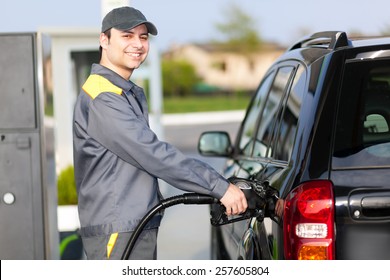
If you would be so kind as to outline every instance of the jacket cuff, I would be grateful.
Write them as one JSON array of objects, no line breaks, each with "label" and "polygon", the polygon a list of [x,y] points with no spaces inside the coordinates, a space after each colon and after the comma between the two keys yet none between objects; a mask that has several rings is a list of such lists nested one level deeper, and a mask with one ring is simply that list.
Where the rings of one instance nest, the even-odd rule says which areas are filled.
[{"label": "jacket cuff", "polygon": [[211,195],[212,195],[218,199],[220,200],[225,194],[230,184],[226,179],[223,179],[219,180],[212,191]]}]

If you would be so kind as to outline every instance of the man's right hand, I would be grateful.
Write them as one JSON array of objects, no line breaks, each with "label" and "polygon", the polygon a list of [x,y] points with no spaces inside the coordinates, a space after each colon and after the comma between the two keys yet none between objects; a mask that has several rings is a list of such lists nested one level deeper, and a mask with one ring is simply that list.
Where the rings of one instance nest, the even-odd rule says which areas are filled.
[{"label": "man's right hand", "polygon": [[221,203],[225,206],[226,210],[226,213],[228,216],[232,215],[236,215],[244,212],[247,208],[247,202],[246,198],[244,194],[240,188],[232,184],[230,184],[226,192],[222,198],[220,199]]}]

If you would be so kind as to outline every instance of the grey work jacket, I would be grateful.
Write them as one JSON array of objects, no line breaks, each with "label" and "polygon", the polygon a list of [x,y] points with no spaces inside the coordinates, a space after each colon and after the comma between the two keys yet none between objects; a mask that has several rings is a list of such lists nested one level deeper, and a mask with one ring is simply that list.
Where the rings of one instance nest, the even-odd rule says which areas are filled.
[{"label": "grey work jacket", "polygon": [[[229,182],[207,164],[198,160],[187,157],[171,145],[159,140],[149,126],[147,104],[143,89],[124,79],[114,72],[98,64],[94,64],[89,77],[83,86],[76,103],[74,111],[73,134],[75,176],[78,194],[78,205],[82,236],[87,236],[107,235],[116,232],[122,232],[133,231],[145,214],[161,200],[157,178],[161,178],[169,184],[185,191],[209,194],[220,199],[226,192]],[[145,228],[157,228],[160,224],[162,214],[157,214],[148,224]]]}]

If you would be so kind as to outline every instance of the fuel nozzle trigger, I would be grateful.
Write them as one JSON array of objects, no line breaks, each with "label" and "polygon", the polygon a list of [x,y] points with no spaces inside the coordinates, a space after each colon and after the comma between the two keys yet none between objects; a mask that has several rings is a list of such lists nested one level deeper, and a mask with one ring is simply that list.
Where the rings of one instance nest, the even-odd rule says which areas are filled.
[{"label": "fuel nozzle trigger", "polygon": [[269,203],[269,199],[273,199],[273,197],[277,196],[277,191],[269,186],[268,182],[261,183],[254,180],[250,180],[234,177],[228,179],[231,183],[239,187],[243,192],[247,200],[248,205],[247,209],[244,213],[237,215],[231,216],[227,216],[226,212],[226,208],[220,203],[212,204],[210,213],[211,217],[210,221],[213,226],[218,226],[227,224],[251,218],[256,218],[259,222],[263,221],[266,213],[267,203]]}]

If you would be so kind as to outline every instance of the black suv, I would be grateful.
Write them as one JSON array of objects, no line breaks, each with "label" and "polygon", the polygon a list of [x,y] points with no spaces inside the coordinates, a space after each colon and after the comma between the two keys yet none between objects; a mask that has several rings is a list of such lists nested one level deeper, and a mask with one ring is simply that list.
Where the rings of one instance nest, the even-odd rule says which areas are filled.
[{"label": "black suv", "polygon": [[206,132],[201,135],[198,145],[199,152],[205,156],[222,156],[228,158],[222,174],[227,177],[234,176],[268,184],[277,190],[284,204],[284,211],[279,220],[266,217],[262,219],[252,218],[212,228],[212,258],[225,259],[390,259],[390,38],[373,38],[349,39],[345,32],[320,32],[299,41],[284,53],[271,67],[262,80],[250,103],[234,144],[230,142],[229,135],[223,131]]}]

